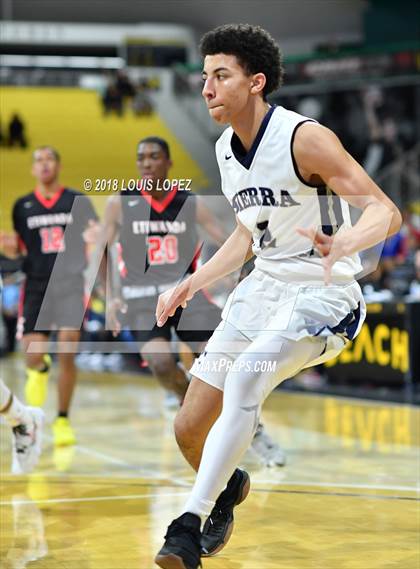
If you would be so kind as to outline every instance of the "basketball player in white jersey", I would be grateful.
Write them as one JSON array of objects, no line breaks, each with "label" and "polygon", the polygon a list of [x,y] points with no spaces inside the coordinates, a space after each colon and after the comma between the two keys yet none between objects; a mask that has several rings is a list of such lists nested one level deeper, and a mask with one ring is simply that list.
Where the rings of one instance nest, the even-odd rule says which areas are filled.
[{"label": "basketball player in white jersey", "polygon": [[[162,325],[178,306],[185,306],[197,291],[239,268],[252,252],[256,257],[254,270],[233,291],[222,314],[222,321],[191,369],[193,378],[175,424],[177,440],[185,457],[198,472],[193,489],[180,517],[169,526],[165,543],[154,561],[162,568],[198,569],[201,555],[213,555],[225,545],[233,529],[233,508],[247,497],[250,485],[248,473],[236,468],[252,439],[264,399],[279,383],[305,368],[333,357],[359,332],[365,315],[365,304],[355,276],[360,269],[358,252],[376,244],[398,231],[402,221],[398,209],[345,150],[333,132],[311,120],[281,107],[271,107],[266,96],[280,86],[283,72],[279,47],[270,35],[261,28],[247,25],[226,25],[209,32],[201,40],[201,52],[204,59],[202,95],[215,122],[229,124],[215,146],[222,180],[222,190],[237,215],[237,226],[227,241],[211,259],[178,286],[160,296],[157,307],[158,324]],[[348,212],[348,203],[363,211],[358,221],[352,228]],[[275,370],[262,371],[261,361],[275,361]]]},{"label": "basketball player in white jersey", "polygon": [[15,396],[0,378],[0,414],[12,430],[12,474],[18,474],[29,473],[34,469],[38,462],[41,454],[42,434],[44,419],[44,412],[39,408],[26,406]]}]

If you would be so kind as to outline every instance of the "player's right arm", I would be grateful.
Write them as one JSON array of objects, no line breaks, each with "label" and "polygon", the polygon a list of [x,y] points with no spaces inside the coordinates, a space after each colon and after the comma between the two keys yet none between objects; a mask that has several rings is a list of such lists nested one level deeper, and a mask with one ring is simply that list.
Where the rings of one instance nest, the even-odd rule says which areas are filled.
[{"label": "player's right arm", "polygon": [[102,245],[101,249],[106,251],[104,258],[106,262],[102,264],[100,272],[102,281],[112,293],[110,294],[111,300],[107,304],[107,325],[112,331],[115,336],[121,331],[121,324],[118,318],[118,312],[125,312],[127,308],[121,297],[121,283],[115,246],[118,237],[122,219],[121,195],[110,196],[107,202],[104,214],[104,218],[102,235],[105,241]]},{"label": "player's right arm", "polygon": [[158,326],[162,326],[166,321],[168,317],[173,315],[179,306],[185,307],[187,303],[194,295],[198,291],[209,286],[243,266],[243,264],[253,256],[252,249],[252,233],[237,219],[237,225],[234,231],[218,251],[204,264],[194,273],[176,287],[169,290],[159,296],[156,312],[156,317]]},{"label": "player's right arm", "polygon": [[17,233],[9,233],[2,231],[0,233],[0,252],[6,257],[10,259],[16,259],[21,255],[19,247],[19,239]]},{"label": "player's right arm", "polygon": [[193,294],[202,289],[211,285],[215,282],[240,268],[253,256],[252,249],[252,234],[236,217],[237,221],[236,228],[230,236],[212,257],[187,279]]},{"label": "player's right arm", "polygon": [[0,250],[4,256],[10,259],[16,259],[27,254],[23,242],[19,236],[21,229],[21,223],[19,213],[20,207],[20,199],[15,202],[12,213],[12,219],[14,232],[8,232],[0,231]]}]

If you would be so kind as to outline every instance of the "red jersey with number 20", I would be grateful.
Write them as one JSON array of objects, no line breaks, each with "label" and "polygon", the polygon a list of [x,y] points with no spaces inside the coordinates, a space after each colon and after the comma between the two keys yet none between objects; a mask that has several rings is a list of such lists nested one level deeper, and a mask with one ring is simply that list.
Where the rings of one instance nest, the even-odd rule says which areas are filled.
[{"label": "red jersey with number 20", "polygon": [[158,287],[176,283],[187,274],[194,271],[199,244],[196,215],[196,199],[193,194],[175,189],[167,193],[162,200],[153,199],[147,191],[135,192],[125,191],[121,192],[121,200],[123,219],[120,231],[120,241],[122,257],[125,267],[122,286]]}]

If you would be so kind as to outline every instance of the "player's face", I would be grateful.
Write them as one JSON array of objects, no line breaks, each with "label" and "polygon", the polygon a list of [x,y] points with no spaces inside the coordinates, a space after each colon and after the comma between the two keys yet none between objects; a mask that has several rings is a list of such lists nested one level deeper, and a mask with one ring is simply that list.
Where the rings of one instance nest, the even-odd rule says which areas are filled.
[{"label": "player's face", "polygon": [[224,124],[232,122],[236,116],[243,112],[247,105],[250,101],[252,84],[252,75],[247,75],[243,68],[239,64],[235,55],[219,54],[205,56],[203,72],[203,79],[204,83],[202,94],[206,102],[210,115],[216,122]]},{"label": "player's face", "polygon": [[53,152],[49,149],[40,149],[35,151],[33,159],[32,170],[32,174],[39,183],[46,184],[54,183],[58,178],[60,168],[60,164]]},{"label": "player's face", "polygon": [[151,179],[155,185],[158,180],[161,181],[166,179],[168,175],[168,172],[172,164],[171,160],[167,156],[159,144],[155,143],[142,143],[138,146],[137,153],[137,166],[140,174],[143,179]]}]

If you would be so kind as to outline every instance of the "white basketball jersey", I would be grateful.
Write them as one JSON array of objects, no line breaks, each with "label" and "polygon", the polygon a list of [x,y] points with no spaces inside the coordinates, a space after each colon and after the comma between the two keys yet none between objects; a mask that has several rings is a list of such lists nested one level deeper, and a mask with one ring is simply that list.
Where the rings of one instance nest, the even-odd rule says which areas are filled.
[{"label": "white basketball jersey", "polygon": [[[298,234],[296,229],[316,226],[328,234],[334,234],[342,225],[351,226],[348,204],[326,187],[317,187],[304,181],[299,172],[292,151],[293,142],[296,130],[302,123],[313,120],[281,107],[271,107],[264,118],[251,149],[246,154],[238,138],[231,127],[227,128],[216,143],[216,154],[221,174],[222,190],[232,206],[241,223],[253,234],[253,251],[256,255],[255,266],[283,280],[308,280],[323,281],[324,274],[320,256],[314,250],[309,239]],[[351,281],[362,268],[358,255],[343,258],[334,265],[332,275],[333,282]]]}]

